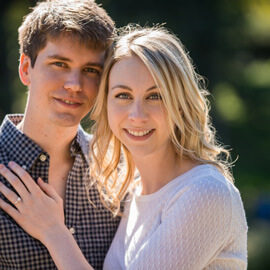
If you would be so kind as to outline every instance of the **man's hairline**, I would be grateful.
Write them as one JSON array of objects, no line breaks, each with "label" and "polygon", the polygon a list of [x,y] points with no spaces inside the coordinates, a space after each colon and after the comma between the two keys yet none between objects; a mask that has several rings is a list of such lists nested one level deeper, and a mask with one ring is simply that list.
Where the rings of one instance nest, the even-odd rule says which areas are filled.
[{"label": "man's hairline", "polygon": [[[87,42],[83,42],[83,39],[81,39],[77,36],[72,34],[72,32],[68,33],[66,32],[54,37],[55,36],[49,35],[47,35],[45,44],[42,46],[36,54],[35,59],[33,67],[31,62],[31,67],[34,68],[36,61],[37,58],[40,53],[48,44],[48,42],[54,42],[57,40],[59,40],[64,37],[68,37],[70,38],[75,37],[75,41],[79,42],[80,43],[88,49],[93,51],[95,54],[95,52],[100,53],[101,51],[104,55],[105,57],[106,52],[109,48],[109,46],[105,49],[94,49],[94,46],[90,46],[86,44],[91,44],[90,40]],[[29,55],[27,52],[26,52],[22,52],[21,55],[23,54],[30,58],[31,61],[30,53]],[[94,45],[94,42],[93,43]]]}]

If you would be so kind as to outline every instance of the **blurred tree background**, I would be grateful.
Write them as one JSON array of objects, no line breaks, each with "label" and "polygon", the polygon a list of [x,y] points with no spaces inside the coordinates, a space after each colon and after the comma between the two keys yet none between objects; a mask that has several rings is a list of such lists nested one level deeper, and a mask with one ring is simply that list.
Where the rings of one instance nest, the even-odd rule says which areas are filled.
[{"label": "blurred tree background", "polygon": [[[108,12],[116,22],[117,27],[123,26],[130,22],[151,26],[156,23],[166,23],[167,27],[176,33],[186,47],[195,63],[199,73],[207,79],[207,85],[211,94],[210,99],[212,108],[211,113],[220,141],[231,148],[233,159],[237,159],[234,169],[235,183],[241,193],[246,211],[249,227],[249,237],[248,241],[250,270],[263,270],[270,269],[270,183],[269,178],[270,158],[269,154],[270,146],[270,22],[270,0],[192,0],[188,1],[178,0],[139,0],[135,1],[119,0],[97,0]],[[23,112],[27,94],[26,88],[21,84],[18,75],[19,48],[17,42],[17,29],[22,21],[22,17],[29,12],[29,7],[34,5],[36,1],[32,0],[12,0],[2,3],[0,31],[1,37],[1,77],[0,100],[0,121],[6,113]]]}]

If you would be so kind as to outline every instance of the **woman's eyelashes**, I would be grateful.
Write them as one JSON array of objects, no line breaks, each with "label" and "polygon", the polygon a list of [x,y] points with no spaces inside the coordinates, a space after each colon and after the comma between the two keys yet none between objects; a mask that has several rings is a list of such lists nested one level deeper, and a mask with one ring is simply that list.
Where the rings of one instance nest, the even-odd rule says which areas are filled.
[{"label": "woman's eyelashes", "polygon": [[159,93],[151,93],[148,97],[148,99],[153,100],[162,100],[161,94]]},{"label": "woman's eyelashes", "polygon": [[[123,100],[129,99],[133,99],[134,97],[129,93],[120,93],[116,95],[115,94],[115,98],[120,99],[125,99]],[[146,99],[151,100],[162,100],[161,94],[159,93],[152,93],[148,95],[147,95]]]},{"label": "woman's eyelashes", "polygon": [[128,93],[120,93],[115,96],[115,97],[119,99],[125,99],[123,100],[127,99],[131,99],[132,98],[130,94]]}]

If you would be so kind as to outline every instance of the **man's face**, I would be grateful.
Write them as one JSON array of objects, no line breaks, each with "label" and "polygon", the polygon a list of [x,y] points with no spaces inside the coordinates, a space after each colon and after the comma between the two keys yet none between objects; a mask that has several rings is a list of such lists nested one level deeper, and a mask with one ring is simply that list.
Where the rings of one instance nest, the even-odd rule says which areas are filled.
[{"label": "man's face", "polygon": [[63,36],[56,40],[48,41],[46,46],[39,52],[33,69],[31,66],[30,58],[22,54],[19,72],[22,82],[29,87],[29,94],[26,112],[26,117],[35,118],[41,124],[48,122],[63,127],[70,127],[78,125],[83,117],[90,111],[97,93],[100,76],[102,69],[104,51],[94,51],[79,43],[79,42],[68,37]]}]

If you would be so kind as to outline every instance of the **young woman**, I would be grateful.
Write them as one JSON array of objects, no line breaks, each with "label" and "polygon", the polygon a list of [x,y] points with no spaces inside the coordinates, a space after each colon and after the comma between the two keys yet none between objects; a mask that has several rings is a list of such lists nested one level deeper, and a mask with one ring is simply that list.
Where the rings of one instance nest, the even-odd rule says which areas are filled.
[{"label": "young woman", "polygon": [[[221,159],[230,154],[215,141],[215,131],[210,122],[208,102],[206,98],[207,92],[204,88],[200,76],[196,74],[190,59],[177,37],[162,27],[146,28],[128,26],[122,31],[106,62],[97,99],[92,116],[96,122],[91,154],[92,159],[89,185],[97,184],[104,203],[115,215],[122,214],[121,222],[104,263],[104,269],[247,269],[247,228],[245,215],[240,195],[234,184],[227,160]],[[62,203],[55,191],[40,179],[37,186],[27,174],[18,165],[11,163],[11,169],[19,176],[17,177],[2,165],[0,173],[8,179],[21,197],[0,184],[0,190],[15,207],[13,207],[1,200],[0,206],[9,214],[30,234],[42,242],[49,250],[59,269],[91,269],[79,250],[72,236],[64,224],[62,210]],[[124,202],[124,212],[121,214],[121,202]],[[139,177],[135,177],[138,169]],[[20,177],[27,189],[20,181]]]}]

